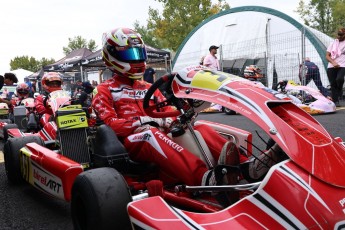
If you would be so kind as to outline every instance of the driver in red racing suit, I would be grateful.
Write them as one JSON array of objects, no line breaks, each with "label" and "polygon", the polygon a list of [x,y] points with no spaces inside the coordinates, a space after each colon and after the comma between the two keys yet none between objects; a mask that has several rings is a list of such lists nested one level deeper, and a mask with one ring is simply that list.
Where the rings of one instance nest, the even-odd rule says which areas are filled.
[{"label": "driver in red racing suit", "polygon": [[[113,78],[106,81],[97,86],[95,90],[92,105],[97,115],[104,123],[112,128],[123,143],[128,152],[131,159],[138,162],[152,162],[159,166],[162,173],[168,180],[174,178],[188,185],[214,185],[219,184],[216,178],[214,170],[209,170],[203,161],[187,150],[175,143],[166,135],[166,131],[169,127],[173,119],[169,118],[152,118],[147,116],[143,108],[143,99],[151,84],[141,80],[143,74],[145,70],[146,52],[144,43],[139,34],[132,30],[127,28],[118,28],[103,34],[103,60],[108,68],[114,72]],[[205,125],[201,125],[194,128],[200,132],[209,148],[214,158],[218,159],[218,164],[226,164],[230,156],[235,154],[240,163],[252,162],[247,168],[250,176],[258,178],[267,172],[268,168],[260,171],[256,170],[259,166],[251,161],[245,156],[239,153],[238,148],[233,148],[235,144],[232,142],[228,145],[226,139],[219,135],[211,128]],[[264,154],[269,165],[273,165],[274,158],[272,151],[266,155]],[[154,97],[158,102],[163,100],[164,98],[160,92],[156,90]],[[151,126],[152,122],[158,124],[159,128]],[[251,170],[256,172],[250,173]]]},{"label": "driver in red racing suit", "polygon": [[42,78],[42,86],[44,90],[44,94],[38,95],[35,99],[35,104],[36,110],[39,115],[42,115],[47,114],[52,115],[52,111],[46,103],[44,102],[49,94],[50,93],[57,90],[61,90],[62,79],[58,73],[56,72],[48,72],[47,74],[46,72]]}]

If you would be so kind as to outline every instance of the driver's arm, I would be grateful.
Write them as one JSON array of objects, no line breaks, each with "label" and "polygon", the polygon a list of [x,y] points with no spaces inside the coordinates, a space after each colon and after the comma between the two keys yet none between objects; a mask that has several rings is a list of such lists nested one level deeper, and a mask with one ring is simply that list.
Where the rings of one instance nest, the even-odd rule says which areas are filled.
[{"label": "driver's arm", "polygon": [[37,113],[41,115],[45,114],[46,112],[47,114],[47,111],[44,105],[44,102],[43,104],[44,99],[43,95],[40,95],[36,97],[34,102],[35,104],[35,108]]},{"label": "driver's arm", "polygon": [[110,91],[106,85],[98,85],[96,89],[94,90],[94,94],[92,102],[92,106],[94,110],[97,115],[106,125],[110,126],[119,137],[125,137],[129,135],[137,128],[132,125],[136,121],[119,118],[113,106],[114,101],[111,95]]}]

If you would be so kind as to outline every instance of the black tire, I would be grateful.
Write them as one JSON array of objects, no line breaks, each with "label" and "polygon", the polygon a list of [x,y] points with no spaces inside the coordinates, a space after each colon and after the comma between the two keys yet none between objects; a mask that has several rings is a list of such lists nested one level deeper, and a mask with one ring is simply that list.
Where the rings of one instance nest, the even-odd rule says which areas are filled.
[{"label": "black tire", "polygon": [[8,129],[17,128],[19,127],[15,124],[8,124],[4,126],[3,131],[3,137],[4,135],[3,140],[3,141],[5,144],[8,138]]},{"label": "black tire", "polygon": [[127,213],[127,204],[132,201],[132,198],[127,183],[119,172],[113,168],[98,168],[84,172],[77,176],[72,188],[71,208],[71,212],[74,228],[75,230],[94,229],[100,230],[107,229],[132,229],[128,214]]},{"label": "black tire", "polygon": [[5,171],[9,182],[13,184],[19,184],[23,183],[24,180],[21,173],[20,160],[20,149],[26,145],[27,143],[31,143],[34,142],[40,145],[44,146],[44,142],[43,141],[40,137],[36,136],[24,136],[26,137],[10,138],[8,139],[4,146],[3,152],[4,154]]},{"label": "black tire", "polygon": [[236,115],[236,112],[230,109],[224,107],[224,113],[227,115]]}]

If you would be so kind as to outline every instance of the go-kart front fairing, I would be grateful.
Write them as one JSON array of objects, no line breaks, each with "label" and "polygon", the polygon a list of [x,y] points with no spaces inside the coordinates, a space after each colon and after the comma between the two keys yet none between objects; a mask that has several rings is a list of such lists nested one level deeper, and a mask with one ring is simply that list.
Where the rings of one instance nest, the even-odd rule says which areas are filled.
[{"label": "go-kart front fairing", "polygon": [[[201,100],[222,105],[245,116],[254,122],[260,127],[280,146],[290,159],[272,167],[255,192],[223,210],[205,214],[181,209],[169,205],[166,200],[164,192],[158,196],[132,202],[128,206],[128,210],[132,223],[144,229],[173,229],[218,229],[222,228],[247,229],[259,228],[268,229],[314,229],[332,228],[337,229],[345,224],[345,179],[339,172],[345,167],[345,148],[328,133],[314,118],[300,109],[285,95],[245,79],[218,71],[191,67],[179,72],[175,75],[164,76],[163,81],[170,82],[175,98]],[[186,186],[187,190],[193,188]]]},{"label": "go-kart front fairing", "polygon": [[[340,144],[312,117],[293,104],[291,100],[285,95],[256,83],[233,75],[217,71],[213,71],[206,69],[197,69],[189,72],[182,72],[176,75],[172,82],[172,88],[175,96],[179,98],[191,98],[216,103],[229,108],[245,116],[251,120],[264,130],[284,151],[294,162],[315,176],[330,183],[341,187],[345,186],[345,181],[342,176],[334,172],[345,166],[345,162],[341,156],[344,152],[344,147]],[[332,169],[327,165],[333,165]],[[324,162],[329,162],[326,166]]]}]

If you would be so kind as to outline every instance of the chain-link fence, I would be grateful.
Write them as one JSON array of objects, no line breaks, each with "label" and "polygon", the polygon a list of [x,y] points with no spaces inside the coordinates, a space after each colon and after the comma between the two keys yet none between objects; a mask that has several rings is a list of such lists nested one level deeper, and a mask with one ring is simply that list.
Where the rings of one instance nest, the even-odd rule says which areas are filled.
[{"label": "chain-link fence", "polygon": [[[245,67],[249,65],[256,65],[262,70],[263,76],[262,81],[266,86],[270,87],[277,82],[284,80],[291,80],[302,84],[303,79],[300,78],[300,69],[303,71],[301,75],[305,74],[303,68],[300,68],[307,56],[314,63],[319,66],[321,79],[324,86],[327,87],[329,83],[326,73],[327,63],[325,60],[326,50],[327,46],[331,43],[333,39],[326,35],[309,28],[306,30],[295,30],[287,32],[235,43],[226,44],[222,44],[218,50],[218,57],[223,71],[234,74],[239,76],[243,76]],[[199,50],[194,52],[184,53],[178,57],[178,61],[187,65],[195,65],[199,63],[201,58],[210,52],[207,50]],[[312,80],[307,86],[317,88]]]}]

